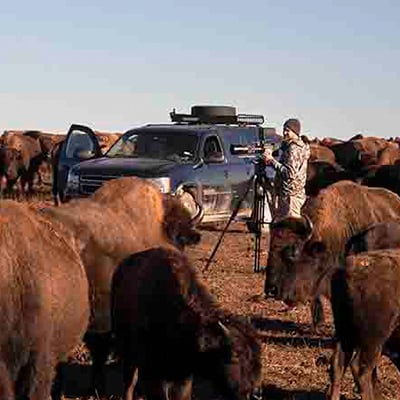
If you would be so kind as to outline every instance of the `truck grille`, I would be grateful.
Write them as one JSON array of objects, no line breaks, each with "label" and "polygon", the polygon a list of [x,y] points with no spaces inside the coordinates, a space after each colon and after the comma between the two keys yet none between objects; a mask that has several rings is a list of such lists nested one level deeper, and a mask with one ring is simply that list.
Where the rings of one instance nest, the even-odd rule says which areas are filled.
[{"label": "truck grille", "polygon": [[89,195],[93,193],[105,182],[112,179],[116,179],[121,177],[122,176],[112,175],[105,176],[99,175],[81,175],[80,177],[79,192],[82,195]]}]

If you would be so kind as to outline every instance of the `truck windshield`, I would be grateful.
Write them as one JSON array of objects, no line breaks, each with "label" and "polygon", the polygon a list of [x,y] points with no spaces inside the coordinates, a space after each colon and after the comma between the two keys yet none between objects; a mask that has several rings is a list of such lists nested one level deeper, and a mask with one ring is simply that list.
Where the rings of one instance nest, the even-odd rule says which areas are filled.
[{"label": "truck windshield", "polygon": [[179,162],[186,161],[192,161],[195,157],[198,140],[197,135],[186,131],[178,130],[180,131],[156,130],[152,130],[143,131],[136,131],[123,135],[110,149],[106,154],[107,157],[114,158],[142,158],[165,159]]}]

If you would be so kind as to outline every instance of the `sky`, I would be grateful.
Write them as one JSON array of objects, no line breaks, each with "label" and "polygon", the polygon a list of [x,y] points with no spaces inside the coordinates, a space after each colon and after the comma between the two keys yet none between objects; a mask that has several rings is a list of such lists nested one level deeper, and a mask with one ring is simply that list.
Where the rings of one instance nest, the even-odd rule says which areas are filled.
[{"label": "sky", "polygon": [[233,105],[239,112],[264,114],[266,125],[280,129],[286,118],[297,117],[302,121],[303,133],[311,137],[327,137],[348,138],[358,133],[386,137],[400,135],[400,1],[396,0],[301,0],[244,0],[162,0],[156,1],[106,0],[14,0],[0,4],[0,131],[7,129],[34,129],[64,133],[71,123],[81,123],[101,131],[124,131],[143,124],[169,122],[169,112],[175,107],[178,112],[189,112],[193,104]]}]

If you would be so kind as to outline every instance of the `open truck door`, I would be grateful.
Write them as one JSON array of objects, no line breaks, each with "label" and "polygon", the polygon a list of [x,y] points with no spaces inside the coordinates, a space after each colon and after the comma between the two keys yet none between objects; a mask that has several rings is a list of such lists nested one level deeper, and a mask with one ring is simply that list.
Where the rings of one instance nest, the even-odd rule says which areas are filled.
[{"label": "open truck door", "polygon": [[76,124],[72,124],[68,131],[65,141],[60,146],[56,164],[56,171],[53,171],[53,196],[55,196],[56,205],[58,196],[61,201],[65,201],[65,191],[67,182],[68,174],[71,168],[83,161],[102,156],[100,145],[96,136],[93,130],[86,126]]}]

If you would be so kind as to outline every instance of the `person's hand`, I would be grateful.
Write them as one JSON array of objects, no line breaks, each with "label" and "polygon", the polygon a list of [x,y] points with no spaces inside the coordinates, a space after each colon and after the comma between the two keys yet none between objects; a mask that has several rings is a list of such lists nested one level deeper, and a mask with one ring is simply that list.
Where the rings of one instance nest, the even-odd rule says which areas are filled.
[{"label": "person's hand", "polygon": [[268,148],[266,148],[263,153],[263,159],[266,164],[268,164],[272,161],[273,157],[272,153],[272,149]]}]

